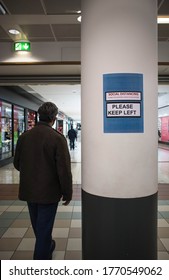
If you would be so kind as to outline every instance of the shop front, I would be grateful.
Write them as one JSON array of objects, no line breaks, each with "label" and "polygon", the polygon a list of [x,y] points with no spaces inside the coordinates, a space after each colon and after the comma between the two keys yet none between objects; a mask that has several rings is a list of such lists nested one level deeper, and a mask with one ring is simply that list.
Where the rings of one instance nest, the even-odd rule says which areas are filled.
[{"label": "shop front", "polygon": [[37,121],[37,112],[35,111],[29,110],[26,108],[16,105],[7,102],[0,99],[0,166],[2,166],[10,162],[10,160],[14,155],[17,142],[20,135],[25,131],[29,129],[33,128]]},{"label": "shop front", "polygon": [[8,158],[12,156],[12,105],[8,103],[4,102],[0,100],[0,160],[2,160]]}]

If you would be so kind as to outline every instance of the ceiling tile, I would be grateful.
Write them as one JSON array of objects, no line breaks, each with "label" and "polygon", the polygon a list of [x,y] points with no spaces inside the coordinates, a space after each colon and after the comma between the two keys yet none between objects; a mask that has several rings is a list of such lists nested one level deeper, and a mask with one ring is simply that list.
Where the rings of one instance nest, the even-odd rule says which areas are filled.
[{"label": "ceiling tile", "polygon": [[157,3],[158,7],[160,7],[160,6],[164,0],[158,0]]},{"label": "ceiling tile", "polygon": [[4,29],[0,26],[0,41],[9,42],[10,41],[11,42],[12,41],[10,37]]},{"label": "ceiling tile", "polygon": [[36,37],[38,41],[39,39],[40,38],[44,38],[48,39],[53,38],[53,35],[51,30],[50,25],[42,25],[36,24],[38,25],[33,25],[29,24],[31,25],[20,25],[21,28],[28,38],[29,39],[34,38],[34,41]]},{"label": "ceiling tile", "polygon": [[158,36],[161,37],[169,37],[169,24],[158,24]]},{"label": "ceiling tile", "polygon": [[56,25],[52,25],[53,30],[56,37],[58,41],[62,41],[60,40],[67,41],[80,41],[81,33],[81,29],[80,24],[54,24]]},{"label": "ceiling tile", "polygon": [[169,38],[163,37],[165,38],[160,38],[159,36],[158,41],[160,42],[164,42],[169,41]]},{"label": "ceiling tile", "polygon": [[55,1],[51,0],[43,0],[44,3],[46,8],[46,12],[48,15],[51,14],[73,14],[77,13],[77,11],[81,10],[81,0],[59,0]]},{"label": "ceiling tile", "polygon": [[167,0],[161,1],[163,0],[159,1],[158,2],[159,9],[158,10],[158,15],[168,15],[169,13],[169,1]]},{"label": "ceiling tile", "polygon": [[39,0],[29,0],[25,1],[21,0],[3,0],[2,2],[10,14],[17,15],[25,14],[29,15],[40,14],[45,14],[44,10],[41,4],[41,1]]}]

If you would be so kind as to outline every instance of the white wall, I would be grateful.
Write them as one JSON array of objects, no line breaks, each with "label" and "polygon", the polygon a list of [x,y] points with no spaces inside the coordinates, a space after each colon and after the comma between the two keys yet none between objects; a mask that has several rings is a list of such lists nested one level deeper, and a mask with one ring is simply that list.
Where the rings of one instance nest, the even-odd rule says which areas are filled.
[{"label": "white wall", "polygon": [[0,62],[8,62],[35,61],[33,62],[40,61],[72,61],[79,61],[81,60],[80,55],[80,42],[68,42],[70,43],[62,42],[42,42],[40,43],[31,43],[31,52],[26,53],[26,55],[24,51],[24,55],[21,55],[21,52],[14,52],[13,47],[13,43],[1,43],[0,58]]},{"label": "white wall", "polygon": [[[28,56],[28,61],[32,60],[35,61],[80,61],[81,59],[80,55],[81,49],[81,43],[79,42],[68,42],[70,43],[64,42],[43,42],[39,43],[31,43],[31,52]],[[4,62],[6,61],[11,62],[18,61],[18,55],[13,50],[13,44],[11,43],[1,43],[0,60],[0,62]],[[169,42],[159,42],[158,45],[158,61],[160,62],[164,62],[169,61]]]}]

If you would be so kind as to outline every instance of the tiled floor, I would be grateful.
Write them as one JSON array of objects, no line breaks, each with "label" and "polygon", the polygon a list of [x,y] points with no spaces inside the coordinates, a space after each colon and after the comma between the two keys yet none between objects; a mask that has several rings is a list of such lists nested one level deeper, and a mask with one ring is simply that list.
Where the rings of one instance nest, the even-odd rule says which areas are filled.
[{"label": "tiled floor", "polygon": [[[30,222],[28,210],[25,202],[17,200],[2,200],[0,203],[0,225],[1,223],[0,232],[0,259],[32,259],[33,251],[35,240],[32,228]],[[75,194],[73,199],[69,206],[62,206],[62,204],[59,205],[53,230],[53,237],[56,242],[56,249],[53,255],[53,259],[81,259],[81,216],[80,185],[74,185],[74,192]]]},{"label": "tiled floor", "polygon": [[[8,166],[0,168],[0,195],[1,199],[0,204],[0,259],[11,259],[15,260],[22,259],[32,259],[33,251],[35,240],[30,221],[27,207],[25,202],[20,201],[15,198],[17,191],[17,186],[19,178],[18,173],[14,168],[12,164],[8,165]],[[75,151],[71,151],[72,170],[74,187],[74,192],[73,199],[69,206],[65,206],[59,205],[53,231],[53,237],[56,242],[56,248],[53,255],[53,259],[58,260],[69,259],[81,259],[81,180],[81,151],[80,142],[77,142]],[[158,259],[169,259],[169,150],[159,148],[158,176],[159,180],[158,222]],[[10,195],[7,190],[7,188],[11,190]],[[8,200],[2,198],[8,196]]]}]

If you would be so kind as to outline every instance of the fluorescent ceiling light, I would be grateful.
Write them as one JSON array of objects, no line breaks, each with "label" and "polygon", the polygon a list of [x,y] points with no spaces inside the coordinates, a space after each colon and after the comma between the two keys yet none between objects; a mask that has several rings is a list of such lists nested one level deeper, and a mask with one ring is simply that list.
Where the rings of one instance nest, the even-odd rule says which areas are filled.
[{"label": "fluorescent ceiling light", "polygon": [[169,24],[169,17],[158,17],[157,19],[157,23],[160,24]]},{"label": "fluorescent ceiling light", "polygon": [[9,32],[11,34],[16,35],[20,34],[20,31],[19,31],[15,29],[10,29]]},{"label": "fluorescent ceiling light", "polygon": [[81,22],[81,18],[83,17],[79,16],[77,19],[77,21]]}]

